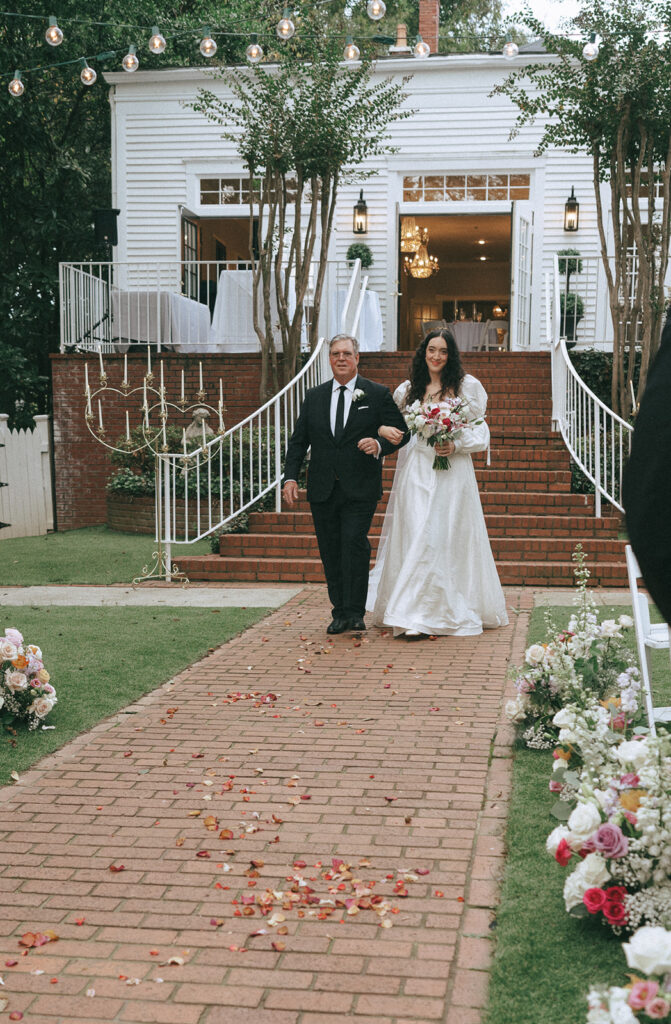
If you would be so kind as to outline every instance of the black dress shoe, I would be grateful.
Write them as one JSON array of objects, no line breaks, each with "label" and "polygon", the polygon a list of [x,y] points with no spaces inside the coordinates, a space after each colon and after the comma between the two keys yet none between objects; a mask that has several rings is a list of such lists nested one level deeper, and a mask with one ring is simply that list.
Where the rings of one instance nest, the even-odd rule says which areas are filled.
[{"label": "black dress shoe", "polygon": [[351,631],[366,631],[366,626],[365,622],[363,618],[353,618],[348,621],[346,628]]},{"label": "black dress shoe", "polygon": [[326,629],[327,634],[339,634],[344,632],[348,629],[348,624],[347,620],[336,618],[335,617]]}]

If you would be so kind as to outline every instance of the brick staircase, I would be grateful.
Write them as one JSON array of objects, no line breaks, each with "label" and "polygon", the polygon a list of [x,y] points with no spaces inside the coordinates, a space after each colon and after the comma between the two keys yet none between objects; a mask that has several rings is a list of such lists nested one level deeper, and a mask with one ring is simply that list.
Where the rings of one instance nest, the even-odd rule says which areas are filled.
[{"label": "brick staircase", "polygon": [[[623,541],[618,540],[620,516],[606,504],[601,507],[606,515],[595,519],[593,496],[572,494],[569,456],[559,435],[551,431],[550,357],[543,353],[467,353],[463,359],[467,370],[481,380],[489,395],[488,418],[491,434],[491,465],[487,468],[485,453],[474,456],[483,507],[501,582],[508,585],[562,586],[574,583],[571,554],[580,540],[588,558],[592,586],[627,586]],[[323,574],[304,490],[293,511],[250,513],[250,533],[222,535],[219,555],[179,558],[179,566],[192,580],[275,581],[323,582]],[[408,353],[368,353],[361,356],[360,373],[394,388],[407,377]],[[384,493],[373,522],[370,539],[375,554],[394,470],[395,456],[386,460],[383,472]]]}]

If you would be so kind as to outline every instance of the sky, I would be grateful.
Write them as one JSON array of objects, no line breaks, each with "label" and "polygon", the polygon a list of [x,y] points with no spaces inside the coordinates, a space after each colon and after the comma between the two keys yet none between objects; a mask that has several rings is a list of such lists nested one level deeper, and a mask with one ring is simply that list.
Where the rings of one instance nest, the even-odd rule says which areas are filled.
[{"label": "sky", "polygon": [[[537,17],[553,30],[557,28],[560,20],[577,13],[579,6],[577,0],[528,0],[530,6]],[[503,6],[504,14],[510,17],[523,8],[522,0],[504,0]]]}]

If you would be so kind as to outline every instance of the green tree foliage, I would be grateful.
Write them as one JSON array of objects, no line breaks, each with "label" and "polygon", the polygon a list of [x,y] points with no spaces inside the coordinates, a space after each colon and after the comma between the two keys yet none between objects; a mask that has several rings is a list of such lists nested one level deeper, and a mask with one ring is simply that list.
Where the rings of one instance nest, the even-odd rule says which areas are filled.
[{"label": "green tree foliage", "polygon": [[[560,36],[547,31],[526,9],[524,22],[541,37],[552,58],[516,70],[497,91],[509,96],[519,108],[517,128],[543,117],[543,132],[537,153],[554,146],[591,155],[602,259],[608,286],[614,345],[611,406],[625,418],[630,414],[635,360],[628,356],[636,344],[642,349],[638,399],[644,390],[649,364],[658,348],[665,302],[664,285],[668,264],[671,214],[671,0],[584,0],[574,22],[576,33]],[[601,41],[598,59],[588,62],[582,56],[583,45],[593,31]],[[602,183],[609,185],[611,210],[603,201]],[[637,253],[636,275],[632,281],[631,245]],[[608,249],[609,230],[614,241]]]}]

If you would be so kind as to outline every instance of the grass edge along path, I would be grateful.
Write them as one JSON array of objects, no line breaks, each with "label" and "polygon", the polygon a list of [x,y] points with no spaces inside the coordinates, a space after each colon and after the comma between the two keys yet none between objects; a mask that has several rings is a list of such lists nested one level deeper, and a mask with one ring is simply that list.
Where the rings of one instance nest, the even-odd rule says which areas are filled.
[{"label": "grass edge along path", "polygon": [[[44,723],[55,728],[30,732],[21,724],[14,739],[3,731],[0,740],[0,785],[10,782],[10,771],[22,772],[76,737],[158,687],[267,615],[273,608],[233,608],[211,609],[187,608],[60,607],[40,608],[0,606],[0,636],[9,625],[20,630],[27,643],[34,643],[42,648],[45,664],[57,693],[58,702]],[[179,705],[179,692],[175,692],[175,704]]]},{"label": "grass edge along path", "polygon": [[[506,864],[495,922],[496,946],[490,978],[488,1008],[483,1018],[487,1024],[582,1024],[587,1017],[587,993],[592,984],[625,985],[627,969],[620,938],[595,920],[573,918],[564,910],[563,887],[567,874],[544,849],[547,836],[557,822],[549,815],[554,799],[548,788],[552,767],[552,751],[529,750],[518,744],[513,751],[512,786],[506,835]],[[653,652],[652,680],[656,703],[671,704],[671,676],[667,651]],[[527,645],[547,639],[544,618],[546,609],[538,607],[531,613]],[[549,608],[555,623],[566,625],[572,608]],[[627,608],[599,608],[600,619],[627,612]],[[659,614],[651,607],[651,616],[659,621]],[[632,629],[629,642],[636,647]]]}]

